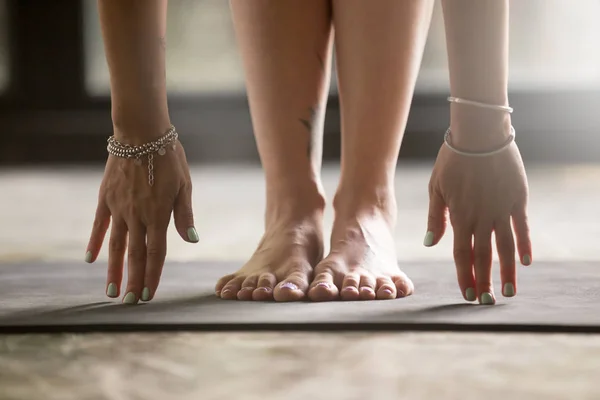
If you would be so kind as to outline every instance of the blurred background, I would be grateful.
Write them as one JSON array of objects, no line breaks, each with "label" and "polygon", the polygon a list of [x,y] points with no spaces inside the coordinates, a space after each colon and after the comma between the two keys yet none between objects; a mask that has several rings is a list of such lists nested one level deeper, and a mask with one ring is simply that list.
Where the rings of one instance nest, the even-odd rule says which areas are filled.
[{"label": "blurred background", "polygon": [[[103,51],[95,0],[0,0],[0,123],[4,138],[0,146],[0,164],[38,163],[102,163],[106,156],[104,142],[111,132],[108,73]],[[596,0],[578,0],[576,7],[566,0],[511,1],[510,102],[515,109],[513,120],[525,161],[562,162],[582,162],[594,160],[600,147],[600,136],[596,129],[600,122],[600,53],[596,45],[600,35],[600,3]],[[237,50],[227,0],[172,0],[169,5],[168,42],[168,79],[172,119],[182,134],[191,161],[224,163],[255,162],[257,157],[244,90],[243,72]],[[409,159],[430,159],[435,156],[448,121],[448,79],[441,3],[437,2],[401,157]],[[335,161],[339,156],[339,105],[334,83],[331,92],[326,126],[324,158]]]},{"label": "blurred background", "polygon": [[[239,398],[248,388],[260,390],[261,398],[276,389],[279,398],[301,398],[307,388],[333,386],[336,393],[353,393],[346,398],[386,398],[383,391],[409,390],[413,398],[501,399],[526,393],[545,399],[598,399],[598,386],[592,377],[597,370],[598,341],[591,336],[442,334],[364,335],[364,342],[344,342],[342,334],[309,336],[257,335],[252,339],[219,333],[212,337],[172,332],[159,338],[139,333],[127,337],[107,334],[96,335],[0,336],[0,398],[11,399],[171,398],[182,390],[201,394],[183,398]],[[30,262],[43,268],[46,261],[72,262],[75,267],[105,269],[108,252],[105,245],[95,266],[83,263],[106,157],[106,139],[111,133],[109,77],[103,51],[95,0],[0,0],[0,264]],[[546,262],[599,261],[600,181],[600,0],[512,0],[511,5],[510,98],[518,142],[526,165],[530,187],[530,220],[536,270],[542,274]],[[225,260],[241,265],[253,252],[262,234],[265,192],[244,91],[243,75],[226,0],[169,0],[168,77],[170,110],[192,166],[194,212],[200,243],[184,243],[172,227],[168,232],[169,261]],[[399,225],[394,235],[400,263],[435,261],[453,267],[451,229],[435,249],[422,246],[428,207],[427,185],[434,159],[449,121],[448,78],[441,2],[437,2],[402,150],[396,181]],[[323,184],[331,200],[339,177],[340,112],[335,84],[331,89],[325,129]],[[47,294],[38,288],[27,295],[34,301],[45,301]],[[99,283],[93,298],[105,302],[104,285]],[[325,217],[326,231],[332,226],[333,212],[328,208]],[[270,387],[263,374],[277,370]],[[311,379],[315,373],[326,377],[321,381]],[[456,302],[463,301],[457,289]]]}]

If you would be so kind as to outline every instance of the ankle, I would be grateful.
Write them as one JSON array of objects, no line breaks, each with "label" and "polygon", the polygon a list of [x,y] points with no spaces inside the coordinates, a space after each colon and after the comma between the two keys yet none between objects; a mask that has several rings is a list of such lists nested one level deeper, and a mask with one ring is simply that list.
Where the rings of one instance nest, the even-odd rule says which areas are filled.
[{"label": "ankle", "polygon": [[336,216],[343,216],[378,215],[383,217],[392,227],[395,223],[397,214],[397,204],[393,185],[378,185],[372,186],[364,185],[353,185],[345,187],[340,186],[337,191],[333,201],[333,205]]},{"label": "ankle", "polygon": [[317,181],[310,184],[302,184],[290,182],[294,184],[279,185],[277,186],[267,184],[267,200],[266,204],[267,214],[267,221],[272,221],[284,219],[289,220],[308,218],[322,218],[326,205],[326,200],[323,188]]}]

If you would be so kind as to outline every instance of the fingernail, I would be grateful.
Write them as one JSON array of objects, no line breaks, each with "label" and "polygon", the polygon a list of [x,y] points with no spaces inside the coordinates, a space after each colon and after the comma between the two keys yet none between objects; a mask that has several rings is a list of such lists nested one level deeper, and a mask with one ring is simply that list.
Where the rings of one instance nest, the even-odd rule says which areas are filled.
[{"label": "fingernail", "polygon": [[320,282],[315,285],[315,287],[321,287],[329,289],[330,287],[329,283],[325,282]]},{"label": "fingernail", "polygon": [[106,295],[109,297],[113,298],[117,297],[117,291],[118,293],[117,287],[115,283],[109,283],[109,284],[106,291]]},{"label": "fingernail", "polygon": [[92,253],[91,251],[87,251],[85,255],[85,262],[90,263],[92,262]]},{"label": "fingernail", "polygon": [[128,292],[130,293],[127,293],[123,300],[123,303],[126,304],[136,304],[137,302],[137,300],[135,294],[132,292]]},{"label": "fingernail", "polygon": [[428,231],[425,236],[423,244],[425,245],[423,246],[429,247],[433,245],[434,238],[434,234],[432,231]]},{"label": "fingernail", "polygon": [[503,295],[506,297],[513,297],[515,294],[515,289],[513,284],[511,283],[505,283],[503,287]]},{"label": "fingernail", "polygon": [[141,299],[141,300],[145,302],[150,300],[150,292],[149,288],[145,287],[142,292]]},{"label": "fingernail", "polygon": [[471,302],[476,300],[476,294],[474,289],[472,288],[467,288],[465,292],[465,296],[466,300]]},{"label": "fingernail", "polygon": [[286,282],[280,286],[281,289],[285,288],[293,290],[298,290],[298,288],[296,284],[290,282]]},{"label": "fingernail", "polygon": [[527,266],[531,264],[531,259],[530,255],[527,254],[523,256],[523,265]]},{"label": "fingernail", "polygon": [[480,295],[480,303],[483,305],[492,305],[494,302],[494,300],[491,294],[487,292],[485,292]]},{"label": "fingernail", "polygon": [[196,243],[199,241],[199,237],[195,227],[190,227],[189,229],[188,227],[187,234],[188,238],[191,242]]}]

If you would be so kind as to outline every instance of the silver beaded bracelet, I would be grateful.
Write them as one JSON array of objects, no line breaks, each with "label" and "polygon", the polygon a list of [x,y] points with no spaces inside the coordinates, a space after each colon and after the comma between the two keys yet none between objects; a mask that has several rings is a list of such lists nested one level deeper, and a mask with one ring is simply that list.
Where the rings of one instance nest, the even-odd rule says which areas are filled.
[{"label": "silver beaded bracelet", "polygon": [[[444,136],[444,144],[451,150],[456,153],[464,156],[477,157],[484,157],[496,154],[504,150],[511,145],[515,138],[515,131],[512,125],[509,137],[505,143],[500,147],[487,152],[479,152],[479,153],[463,151],[456,148],[451,144],[451,129],[448,128]],[[513,108],[508,106],[488,104],[470,100],[463,99],[455,97],[448,97],[447,100],[452,103],[467,105],[482,108],[511,113],[513,112]]]},{"label": "silver beaded bracelet", "polygon": [[154,183],[154,153],[162,156],[166,154],[167,148],[170,147],[175,151],[178,134],[174,126],[171,126],[164,135],[154,141],[142,145],[136,146],[121,143],[117,141],[114,135],[108,138],[108,144],[107,149],[108,153],[114,156],[127,159],[134,159],[135,165],[142,165],[142,157],[147,156],[148,160],[148,182],[151,187]]}]

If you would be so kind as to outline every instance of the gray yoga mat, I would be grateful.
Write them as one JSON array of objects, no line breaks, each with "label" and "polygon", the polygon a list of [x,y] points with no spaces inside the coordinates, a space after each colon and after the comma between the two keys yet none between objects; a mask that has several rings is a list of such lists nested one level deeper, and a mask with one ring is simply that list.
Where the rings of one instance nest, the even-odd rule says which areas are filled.
[{"label": "gray yoga mat", "polygon": [[[213,285],[219,277],[237,269],[241,263],[231,263],[198,261],[186,263],[167,263],[158,293],[152,302],[135,306],[122,305],[119,300],[108,299],[104,295],[106,265],[78,263],[32,263],[0,265],[0,333],[51,332],[187,330],[461,330],[568,332],[600,332],[600,265],[596,263],[554,263],[536,262],[535,266],[518,268],[519,277],[518,296],[504,299],[500,294],[496,306],[482,306],[466,303],[462,298],[457,286],[454,267],[451,262],[420,263],[405,263],[400,265],[415,282],[417,292],[408,298],[389,301],[311,303],[263,303],[219,300],[214,296]],[[494,266],[496,290],[499,294],[498,266]]]}]

